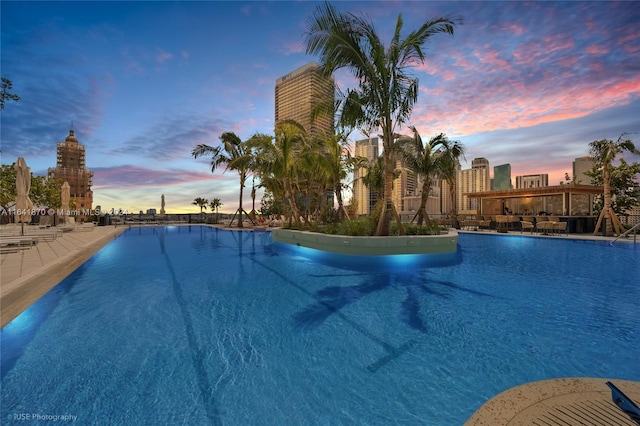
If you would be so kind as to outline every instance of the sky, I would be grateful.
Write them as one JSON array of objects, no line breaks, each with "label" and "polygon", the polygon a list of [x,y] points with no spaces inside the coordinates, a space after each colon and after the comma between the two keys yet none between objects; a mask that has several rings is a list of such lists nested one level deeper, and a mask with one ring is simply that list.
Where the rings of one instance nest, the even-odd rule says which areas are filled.
[{"label": "sky", "polygon": [[[64,140],[72,127],[86,150],[86,166],[93,171],[94,206],[136,213],[160,206],[161,194],[165,195],[167,213],[197,213],[201,210],[191,202],[197,197],[222,200],[221,212],[233,212],[238,208],[239,180],[237,173],[219,168],[212,174],[208,158],[193,159],[190,152],[198,144],[218,145],[220,135],[230,130],[245,140],[257,132],[273,134],[275,82],[278,78],[318,58],[305,53],[305,33],[309,19],[320,3],[311,1],[71,2],[1,1],[1,75],[13,82],[13,92],[22,98],[17,102],[7,102],[0,114],[1,164],[11,164],[22,155],[35,175],[45,175],[56,163],[56,143]],[[435,16],[462,17],[453,36],[439,34],[428,40],[425,62],[410,70],[419,81],[420,93],[410,121],[424,138],[443,133],[465,145],[463,168],[469,168],[474,157],[488,158],[490,167],[510,163],[513,183],[518,175],[549,173],[549,184],[557,185],[572,168],[573,159],[587,154],[590,141],[617,138],[624,132],[640,148],[640,8],[637,2],[535,2],[335,1],[335,8],[367,17],[377,29],[383,43],[387,44],[400,13],[403,20],[403,36]],[[357,84],[344,69],[334,76],[341,90]],[[244,196],[244,209],[251,210],[251,178]],[[356,131],[351,141],[362,138]],[[256,210],[262,193],[258,191]]]}]

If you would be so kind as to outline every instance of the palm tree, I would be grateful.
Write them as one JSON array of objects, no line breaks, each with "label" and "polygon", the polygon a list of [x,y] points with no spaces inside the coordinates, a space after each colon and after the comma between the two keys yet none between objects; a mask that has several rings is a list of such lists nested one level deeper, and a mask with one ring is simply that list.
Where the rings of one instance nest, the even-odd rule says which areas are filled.
[{"label": "palm tree", "polygon": [[326,178],[327,183],[335,193],[338,204],[338,217],[344,217],[349,221],[349,216],[344,206],[343,196],[342,192],[345,186],[343,182],[347,177],[348,173],[353,170],[356,165],[361,163],[359,158],[352,157],[348,141],[348,135],[343,132],[339,132],[334,135],[325,137],[321,141],[320,151],[318,161]]},{"label": "palm tree", "polygon": [[460,163],[458,158],[449,158],[444,161],[442,166],[441,177],[448,183],[451,203],[451,207],[448,213],[452,228],[453,227],[459,227],[456,220],[457,212],[457,199],[456,195],[457,189],[457,184],[456,180],[458,171],[460,168]]},{"label": "palm tree", "polygon": [[216,214],[215,223],[219,223],[219,215],[218,210],[223,204],[220,199],[221,198],[214,198],[210,203],[209,205],[213,213],[214,210]]},{"label": "palm tree", "polygon": [[239,229],[243,227],[242,213],[243,211],[243,192],[246,180],[253,164],[253,157],[250,145],[246,142],[242,142],[240,138],[233,132],[225,132],[220,137],[222,144],[218,146],[214,147],[204,144],[197,145],[192,151],[192,156],[195,158],[205,155],[211,155],[211,170],[213,174],[218,166],[222,164],[226,164],[225,172],[228,170],[236,170],[240,178],[239,205],[237,212],[239,214],[238,225]]},{"label": "palm tree", "polygon": [[208,202],[209,201],[201,197],[196,197],[192,203],[194,205],[196,205],[200,207],[200,211],[201,219],[202,220],[203,213],[203,209],[206,210]]},{"label": "palm tree", "polygon": [[[394,208],[391,197],[394,166],[394,134],[396,129],[408,121],[418,95],[418,80],[409,76],[408,68],[424,63],[425,57],[423,47],[431,36],[440,33],[453,34],[455,25],[458,20],[441,17],[425,21],[420,28],[401,39],[401,32],[403,24],[402,15],[398,15],[394,34],[386,49],[373,26],[366,18],[350,14],[338,13],[332,5],[326,2],[318,6],[308,23],[306,35],[307,44],[306,53],[319,54],[323,72],[328,75],[341,68],[347,68],[358,82],[358,89],[347,89],[339,119],[343,127],[349,128],[356,127],[367,129],[380,128],[382,132],[384,164],[384,191],[385,209],[379,220],[376,235],[388,235],[390,218]],[[398,219],[398,224],[402,231],[402,226]]]},{"label": "palm tree", "polygon": [[12,81],[9,79],[1,76],[0,91],[0,110],[3,110],[5,106],[5,100],[17,101],[21,100],[19,95],[8,92],[12,89],[13,85]]},{"label": "palm tree", "polygon": [[304,128],[295,121],[287,120],[277,125],[275,131],[275,140],[266,135],[255,135],[249,142],[257,150],[256,168],[260,170],[261,184],[269,189],[275,196],[280,189],[291,213],[290,218],[294,220],[300,227],[300,212],[296,201],[297,189],[303,161],[308,153],[309,146]]},{"label": "palm tree", "polygon": [[630,139],[622,139],[627,135],[624,133],[615,141],[605,139],[594,141],[589,144],[589,153],[593,155],[596,167],[602,169],[603,189],[603,207],[598,218],[594,232],[594,236],[600,230],[603,218],[606,221],[604,232],[606,236],[611,235],[611,224],[615,229],[614,235],[619,235],[623,233],[623,227],[615,213],[612,207],[611,186],[611,177],[612,163],[618,155],[627,152],[635,154],[640,154],[640,152]]},{"label": "palm tree", "polygon": [[420,206],[411,221],[412,222],[417,218],[418,225],[422,225],[424,220],[427,224],[431,222],[425,207],[433,184],[438,178],[443,178],[446,174],[450,172],[449,167],[463,154],[464,150],[462,144],[458,141],[450,141],[442,132],[434,137],[430,138],[428,142],[424,145],[420,135],[415,127],[411,126],[413,137],[400,138],[398,144],[398,148],[408,169],[422,179],[422,190]]}]

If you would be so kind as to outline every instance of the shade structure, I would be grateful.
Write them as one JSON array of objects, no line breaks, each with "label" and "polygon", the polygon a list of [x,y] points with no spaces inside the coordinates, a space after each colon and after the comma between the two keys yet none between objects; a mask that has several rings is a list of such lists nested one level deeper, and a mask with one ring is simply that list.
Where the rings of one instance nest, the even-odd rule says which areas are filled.
[{"label": "shade structure", "polygon": [[70,187],[69,183],[65,181],[62,186],[61,189],[61,206],[62,214],[66,216],[67,216],[70,208],[69,204],[70,202]]},{"label": "shade structure", "polygon": [[29,194],[31,186],[31,176],[30,169],[27,165],[23,157],[19,157],[15,165],[16,173],[16,192],[17,194],[15,208],[15,222],[28,223],[31,221],[32,217],[33,204],[29,198]]},{"label": "shade structure", "polygon": [[61,187],[61,207],[64,211],[69,210],[70,206],[69,207],[70,199],[70,187],[69,183],[65,181]]}]

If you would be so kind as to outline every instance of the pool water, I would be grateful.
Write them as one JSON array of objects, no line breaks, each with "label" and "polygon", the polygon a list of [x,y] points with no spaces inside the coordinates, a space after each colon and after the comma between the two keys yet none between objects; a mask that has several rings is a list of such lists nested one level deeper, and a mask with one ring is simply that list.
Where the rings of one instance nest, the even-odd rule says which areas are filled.
[{"label": "pool water", "polygon": [[316,259],[313,251],[293,249],[272,242],[270,232],[242,232],[196,226],[136,228],[127,230],[1,331],[2,355],[2,419],[19,422],[20,416],[73,416],[82,424],[344,425],[462,425],[486,400],[511,387],[535,380],[580,376],[640,380],[640,250],[633,245],[513,236],[460,234],[458,254],[439,265],[409,261],[392,265],[358,259],[343,265]]}]

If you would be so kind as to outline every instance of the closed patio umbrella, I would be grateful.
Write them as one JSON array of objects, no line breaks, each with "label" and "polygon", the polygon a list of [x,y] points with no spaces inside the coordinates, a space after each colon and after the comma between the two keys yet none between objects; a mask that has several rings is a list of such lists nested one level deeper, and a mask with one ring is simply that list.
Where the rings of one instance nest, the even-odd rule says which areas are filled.
[{"label": "closed patio umbrella", "polygon": [[24,236],[24,223],[30,222],[32,218],[32,214],[33,204],[29,198],[29,194],[31,186],[31,178],[30,169],[27,165],[23,157],[19,157],[15,165],[16,173],[16,189],[17,195],[15,207],[16,211],[15,218],[15,222],[22,222],[22,233]]},{"label": "closed patio umbrella", "polygon": [[63,215],[67,216],[70,208],[69,204],[70,200],[70,187],[69,183],[65,181],[62,186],[61,189],[61,207],[63,214]]}]

